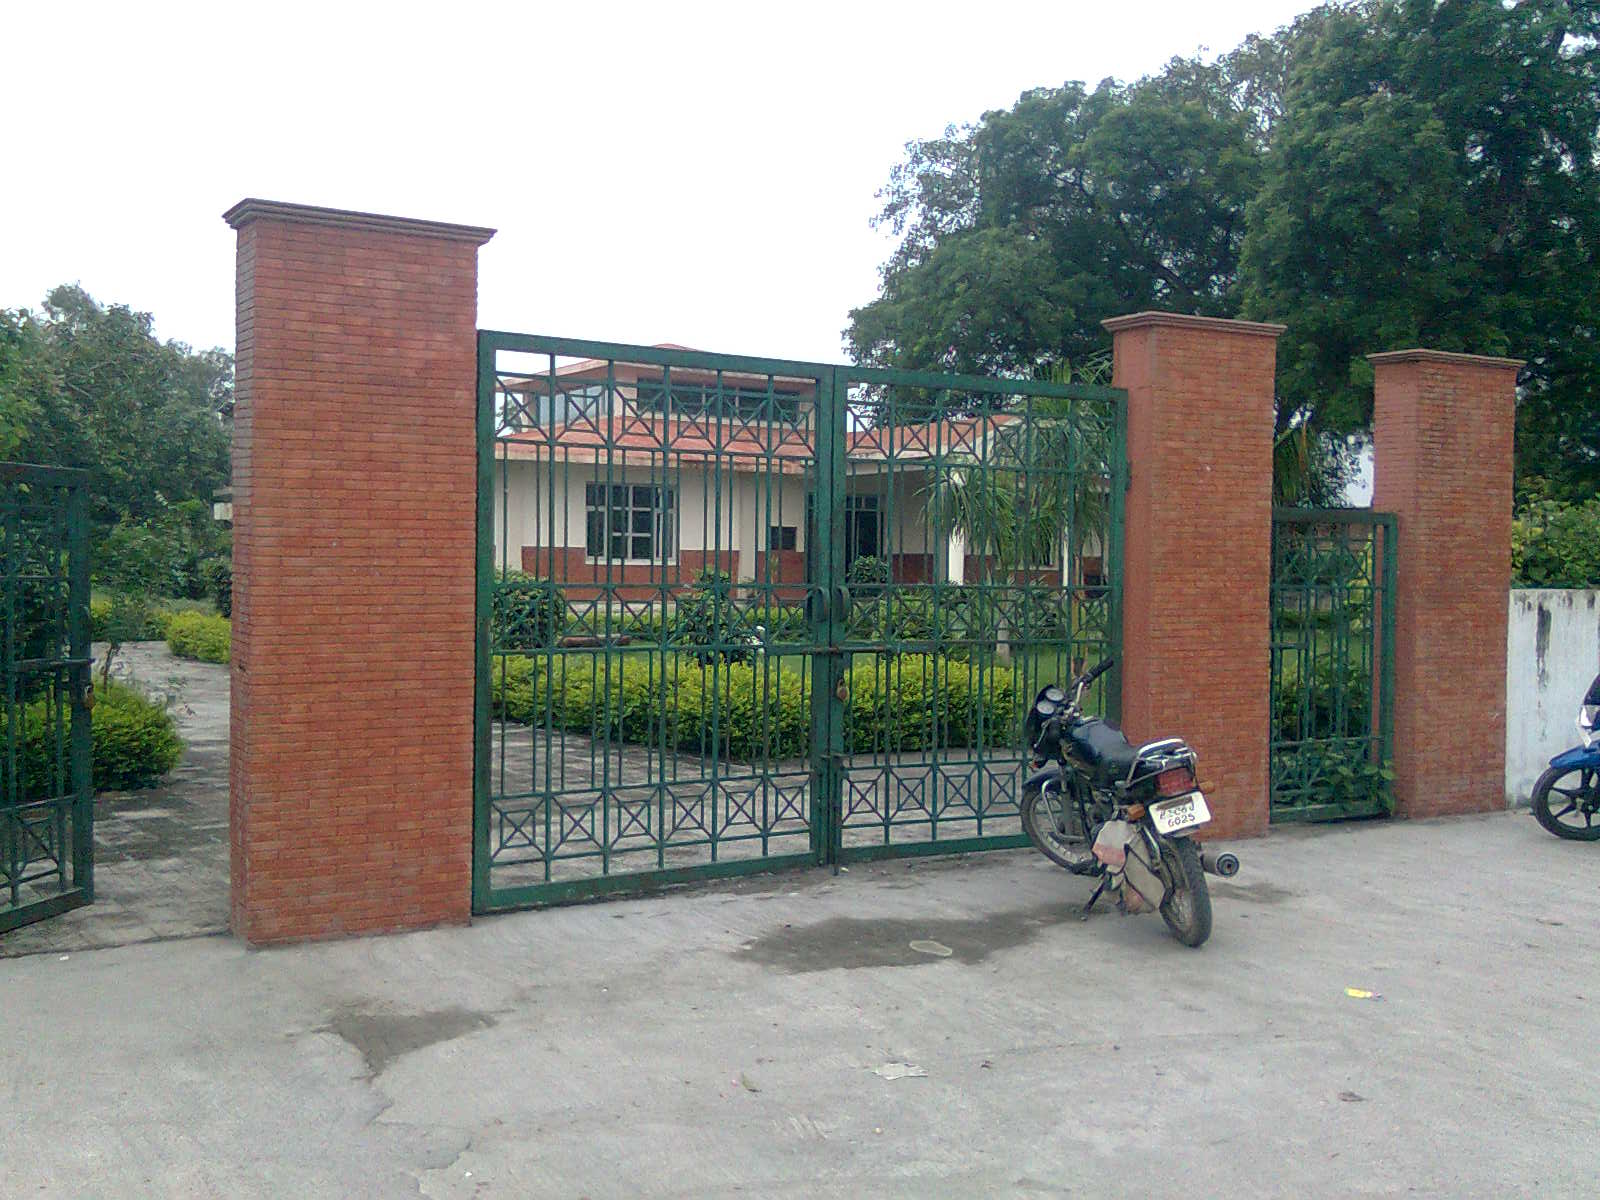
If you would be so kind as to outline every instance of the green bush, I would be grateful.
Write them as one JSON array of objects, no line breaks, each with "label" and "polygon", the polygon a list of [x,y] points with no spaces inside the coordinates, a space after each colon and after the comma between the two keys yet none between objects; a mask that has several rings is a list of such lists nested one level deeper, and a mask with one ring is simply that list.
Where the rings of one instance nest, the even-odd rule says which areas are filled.
[{"label": "green bush", "polygon": [[849,673],[850,704],[847,733],[849,751],[863,753],[877,750],[891,753],[916,749],[1009,745],[1019,736],[1021,713],[1018,707],[1016,674],[1011,667],[977,666],[956,657],[901,654],[855,665]]},{"label": "green bush", "polygon": [[213,663],[227,663],[231,655],[231,622],[225,617],[192,612],[181,612],[171,616],[166,625],[166,641],[171,652],[178,657]]},{"label": "green bush", "polygon": [[[92,776],[94,791],[134,789],[153,785],[176,764],[183,749],[172,717],[165,707],[125,684],[103,683],[96,687],[96,701],[92,713]],[[24,709],[20,759],[20,777],[25,798],[59,795],[64,789],[66,715],[49,700],[41,698]]]},{"label": "green bush", "polygon": [[875,594],[890,583],[892,576],[891,564],[887,561],[871,555],[860,555],[851,562],[846,574],[846,582],[853,593],[868,595]]},{"label": "green bush", "polygon": [[212,573],[216,562],[230,559],[231,534],[213,521],[210,504],[196,499],[168,505],[144,519],[126,517],[98,536],[92,555],[96,581],[116,590],[200,600],[215,594]]},{"label": "green bush", "polygon": [[1600,587],[1600,496],[1579,504],[1567,504],[1552,500],[1538,500],[1525,505],[1518,513],[1512,525],[1512,571],[1513,587],[1578,588]]},{"label": "green bush", "polygon": [[91,638],[95,641],[114,642],[160,641],[166,638],[168,624],[176,613],[210,614],[211,606],[205,601],[174,599],[154,600],[131,593],[113,593],[93,596],[90,603]]},{"label": "green bush", "polygon": [[565,593],[555,582],[539,579],[517,570],[508,570],[496,581],[491,604],[491,645],[497,650],[536,650],[551,647],[563,633],[568,614]]},{"label": "green bush", "polygon": [[1302,686],[1299,676],[1292,670],[1284,670],[1276,684],[1272,700],[1274,738],[1280,741],[1347,736],[1365,736],[1370,730],[1373,680],[1369,673],[1355,664],[1346,663],[1340,671],[1330,662],[1321,662],[1313,669],[1305,695],[1306,726],[1301,725]]},{"label": "green bush", "polygon": [[[809,673],[763,658],[751,663],[703,663],[694,658],[622,655],[610,659],[512,655],[496,659],[490,674],[493,712],[510,720],[702,755],[714,750],[741,761],[800,757],[808,752],[811,722]],[[1008,667],[977,668],[954,658],[908,655],[861,663],[849,673],[848,751],[859,753],[953,747],[1009,745],[1017,737],[1020,719],[1016,674]]]},{"label": "green bush", "polygon": [[720,659],[729,662],[745,662],[751,657],[752,647],[747,643],[754,635],[755,621],[739,611],[733,600],[731,578],[727,573],[707,569],[701,571],[690,590],[678,598],[671,638],[673,644],[681,646],[704,664]]}]

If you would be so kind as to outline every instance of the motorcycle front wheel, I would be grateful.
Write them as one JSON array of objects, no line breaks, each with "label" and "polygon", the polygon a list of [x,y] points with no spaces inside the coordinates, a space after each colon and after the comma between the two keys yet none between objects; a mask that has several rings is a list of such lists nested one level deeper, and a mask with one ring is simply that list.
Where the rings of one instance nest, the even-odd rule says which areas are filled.
[{"label": "motorcycle front wheel", "polygon": [[1532,797],[1532,812],[1541,827],[1557,837],[1570,840],[1594,841],[1600,838],[1600,822],[1595,819],[1600,813],[1600,772],[1592,768],[1552,768],[1546,770],[1537,780]]},{"label": "motorcycle front wheel", "polygon": [[1068,870],[1079,874],[1092,857],[1082,838],[1075,835],[1064,799],[1058,791],[1045,792],[1036,785],[1025,788],[1021,806],[1021,821],[1024,831],[1032,844],[1051,861]]},{"label": "motorcycle front wheel", "polygon": [[1162,857],[1168,879],[1166,894],[1160,906],[1160,912],[1171,933],[1186,946],[1199,947],[1209,938],[1212,928],[1212,911],[1207,882],[1204,874],[1198,845],[1188,837],[1162,840]]}]

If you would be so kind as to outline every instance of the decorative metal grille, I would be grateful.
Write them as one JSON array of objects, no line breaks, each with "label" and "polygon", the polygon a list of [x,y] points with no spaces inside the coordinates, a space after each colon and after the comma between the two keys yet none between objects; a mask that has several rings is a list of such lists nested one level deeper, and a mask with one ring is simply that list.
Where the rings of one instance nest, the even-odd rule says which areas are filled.
[{"label": "decorative metal grille", "polygon": [[[486,332],[479,335],[479,686],[474,898],[479,911],[796,864],[1019,843],[1020,719],[1033,689],[1117,645],[1125,395],[1117,390],[908,373]],[[1053,542],[1057,567],[1032,568],[1041,542]],[[850,522],[873,520],[870,545]]]},{"label": "decorative metal grille", "polygon": [[1339,819],[1392,812],[1392,719],[1396,519],[1390,514],[1359,510],[1279,510],[1274,513],[1271,597],[1271,818],[1274,822]]},{"label": "decorative metal grille", "polygon": [[0,680],[4,689],[0,717],[0,932],[67,910],[92,900],[92,794],[90,778],[88,560],[83,473],[17,464],[0,464],[0,606],[4,623],[0,654]]}]

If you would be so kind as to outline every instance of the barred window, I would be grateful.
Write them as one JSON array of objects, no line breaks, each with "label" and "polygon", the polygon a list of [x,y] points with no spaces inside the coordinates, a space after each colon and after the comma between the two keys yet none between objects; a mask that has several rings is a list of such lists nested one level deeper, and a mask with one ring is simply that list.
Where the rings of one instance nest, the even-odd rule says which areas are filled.
[{"label": "barred window", "polygon": [[586,549],[589,557],[620,562],[664,562],[676,558],[675,494],[674,489],[655,485],[587,483],[586,488]]}]

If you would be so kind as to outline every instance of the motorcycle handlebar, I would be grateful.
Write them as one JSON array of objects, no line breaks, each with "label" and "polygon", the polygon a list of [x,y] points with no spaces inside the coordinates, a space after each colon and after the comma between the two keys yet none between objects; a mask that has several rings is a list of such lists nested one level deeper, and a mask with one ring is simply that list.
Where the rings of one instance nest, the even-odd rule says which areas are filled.
[{"label": "motorcycle handlebar", "polygon": [[1079,685],[1085,687],[1089,686],[1102,675],[1113,667],[1116,661],[1115,657],[1109,657],[1103,660],[1080,677]]}]

